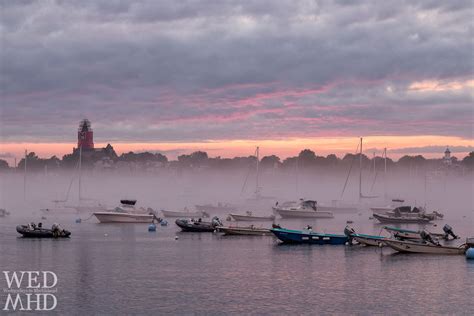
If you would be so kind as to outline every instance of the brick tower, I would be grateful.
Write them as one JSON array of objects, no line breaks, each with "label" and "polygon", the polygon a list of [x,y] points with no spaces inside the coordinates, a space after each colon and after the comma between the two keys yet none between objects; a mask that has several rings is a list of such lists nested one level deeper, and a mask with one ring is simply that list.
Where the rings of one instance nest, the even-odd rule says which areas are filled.
[{"label": "brick tower", "polygon": [[89,119],[85,119],[80,122],[80,123],[78,131],[78,148],[82,148],[84,150],[93,150],[94,148],[93,137],[93,133]]}]

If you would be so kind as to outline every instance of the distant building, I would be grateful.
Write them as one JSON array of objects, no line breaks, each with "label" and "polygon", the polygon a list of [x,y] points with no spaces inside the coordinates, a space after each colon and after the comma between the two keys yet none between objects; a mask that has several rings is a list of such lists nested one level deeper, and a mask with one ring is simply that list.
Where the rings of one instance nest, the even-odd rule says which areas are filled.
[{"label": "distant building", "polygon": [[78,148],[82,148],[84,150],[92,150],[94,149],[93,136],[93,131],[91,127],[90,121],[87,119],[83,119],[80,123],[78,131]]},{"label": "distant building", "polygon": [[78,139],[77,144],[77,148],[73,148],[73,152],[71,156],[76,158],[70,158],[76,160],[82,148],[82,155],[83,161],[90,161],[93,163],[99,161],[103,161],[105,165],[109,165],[111,161],[114,161],[117,157],[117,156],[112,146],[109,144],[104,148],[95,148],[93,140],[93,132],[90,121],[88,119],[84,119],[80,122],[77,135]]}]

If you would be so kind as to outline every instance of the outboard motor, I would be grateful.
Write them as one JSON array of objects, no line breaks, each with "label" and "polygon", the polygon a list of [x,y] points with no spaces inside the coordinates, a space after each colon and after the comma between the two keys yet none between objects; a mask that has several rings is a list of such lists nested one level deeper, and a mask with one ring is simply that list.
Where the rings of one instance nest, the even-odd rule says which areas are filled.
[{"label": "outboard motor", "polygon": [[223,226],[222,222],[220,220],[216,215],[214,218],[213,216],[212,222],[212,226],[215,227],[219,226]]},{"label": "outboard motor", "polygon": [[353,243],[353,237],[352,237],[355,232],[355,230],[351,227],[347,225],[344,230],[344,234],[348,237],[348,241],[349,245],[352,245]]},{"label": "outboard motor", "polygon": [[447,224],[445,224],[443,228],[444,233],[445,231],[445,237],[444,237],[447,241],[449,238],[449,236],[452,236],[454,240],[460,238],[456,235],[454,233],[451,226]]},{"label": "outboard motor", "polygon": [[425,230],[422,230],[420,233],[420,235],[423,241],[436,245],[439,245],[439,243],[433,239],[433,238],[430,234],[430,233]]}]

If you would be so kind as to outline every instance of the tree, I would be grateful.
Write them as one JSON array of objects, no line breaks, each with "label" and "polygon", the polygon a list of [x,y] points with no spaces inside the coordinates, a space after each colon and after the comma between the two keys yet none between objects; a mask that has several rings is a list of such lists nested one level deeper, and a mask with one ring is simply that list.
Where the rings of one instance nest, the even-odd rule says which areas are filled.
[{"label": "tree", "polygon": [[8,162],[4,160],[0,159],[0,170],[8,170],[9,168]]},{"label": "tree", "polygon": [[308,167],[309,167],[315,164],[316,158],[315,152],[309,149],[304,149],[304,150],[300,152],[298,156],[298,160],[299,166],[303,168]]},{"label": "tree", "polygon": [[468,168],[473,169],[474,169],[474,151],[472,152],[470,152],[468,156],[464,157],[462,161],[462,164]]},{"label": "tree", "polygon": [[270,155],[272,156],[265,156],[261,159],[260,164],[261,167],[264,168],[273,168],[278,167],[281,163],[280,164],[280,159],[279,157],[275,155]]}]

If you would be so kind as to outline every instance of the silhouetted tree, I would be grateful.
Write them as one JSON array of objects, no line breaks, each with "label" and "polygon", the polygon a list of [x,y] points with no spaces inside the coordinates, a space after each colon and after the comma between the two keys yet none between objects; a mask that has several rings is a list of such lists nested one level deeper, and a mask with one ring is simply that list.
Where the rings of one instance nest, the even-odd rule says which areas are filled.
[{"label": "silhouetted tree", "polygon": [[470,169],[474,169],[474,151],[472,152],[470,152],[469,155],[463,158],[462,163],[465,167]]},{"label": "silhouetted tree", "polygon": [[281,163],[280,164],[280,159],[279,157],[275,155],[270,155],[272,156],[265,156],[261,159],[260,164],[261,167],[264,168],[277,168]]},{"label": "silhouetted tree", "polygon": [[8,162],[4,160],[0,159],[0,170],[8,170],[9,168]]}]

